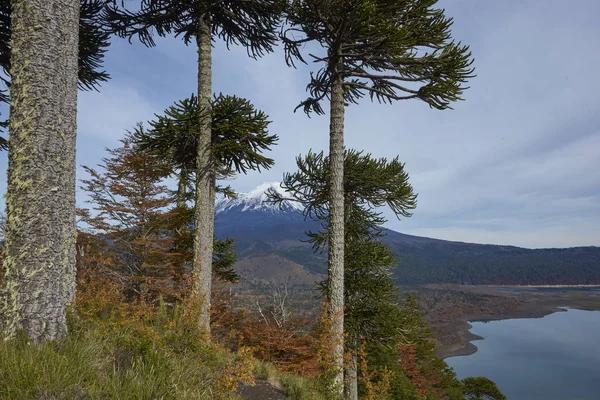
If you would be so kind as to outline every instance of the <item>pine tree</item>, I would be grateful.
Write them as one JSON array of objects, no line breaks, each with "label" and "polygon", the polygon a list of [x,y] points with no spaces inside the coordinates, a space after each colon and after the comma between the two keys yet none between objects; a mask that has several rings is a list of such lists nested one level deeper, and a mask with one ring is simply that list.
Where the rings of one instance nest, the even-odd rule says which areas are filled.
[{"label": "pine tree", "polygon": [[[100,83],[108,80],[109,76],[102,68],[103,57],[109,45],[109,32],[103,29],[104,22],[103,17],[105,3],[112,0],[80,0],[79,33],[79,45],[78,66],[79,88],[89,90],[96,89]],[[0,0],[0,66],[6,76],[10,78],[11,37],[12,33],[11,20],[11,0]],[[10,85],[10,80],[0,76],[0,84],[4,85],[7,89],[0,89],[0,104],[9,102],[7,91]],[[0,136],[0,150],[8,150],[8,141]],[[8,126],[7,121],[0,122],[0,131]]]},{"label": "pine tree", "polygon": [[79,0],[14,0],[11,4],[11,47],[10,62],[11,92],[9,129],[11,144],[9,150],[8,183],[6,199],[7,223],[5,238],[5,257],[2,264],[3,278],[0,284],[0,335],[12,337],[21,329],[34,341],[60,339],[67,334],[66,309],[75,296],[75,241],[76,237],[75,214],[75,150],[77,101]]},{"label": "pine tree", "polygon": [[[133,137],[144,136],[144,128],[140,125],[122,140],[122,147],[107,150],[110,156],[104,158],[99,170],[84,166],[91,178],[82,180],[82,188],[88,195],[93,210],[80,210],[81,220],[88,226],[87,233],[82,233],[80,245],[85,256],[81,263],[87,262],[91,266],[81,265],[86,269],[94,266],[94,257],[99,256],[105,261],[100,265],[95,265],[96,269],[101,269],[119,282],[129,300],[145,300],[158,301],[159,295],[169,302],[176,300],[188,290],[185,276],[189,271],[188,266],[192,259],[193,235],[190,227],[193,220],[193,209],[176,207],[176,196],[170,195],[163,179],[172,173],[172,166],[161,157],[138,148],[133,142]],[[213,259],[216,278],[229,281],[236,281],[238,277],[232,267],[236,260],[231,241],[215,241]]]},{"label": "pine tree", "polygon": [[166,224],[171,216],[166,212],[174,199],[167,194],[167,188],[162,182],[170,171],[169,166],[156,157],[147,153],[136,151],[131,142],[131,135],[121,140],[122,146],[115,149],[107,149],[109,156],[102,159],[99,170],[86,166],[84,168],[91,178],[83,180],[81,188],[88,193],[89,198],[87,202],[93,205],[93,212],[81,212],[82,219],[90,228],[92,233],[100,237],[105,242],[104,257],[111,260],[111,272],[116,275],[124,288],[128,299],[146,299],[150,293],[158,293],[157,287],[172,276],[173,260],[168,250],[173,244],[173,238],[164,234]]},{"label": "pine tree", "polygon": [[[344,214],[343,182],[344,176],[344,108],[346,103],[356,103],[365,93],[383,103],[409,99],[420,99],[436,109],[448,109],[452,101],[460,100],[466,80],[472,76],[471,57],[467,47],[450,40],[451,19],[444,16],[443,10],[433,8],[436,0],[290,0],[286,13],[286,24],[281,34],[288,64],[293,66],[296,60],[306,62],[302,51],[310,41],[323,49],[323,54],[309,54],[313,61],[323,66],[311,78],[308,88],[311,96],[299,105],[308,113],[324,113],[320,103],[327,98],[330,102],[330,145],[329,152],[331,167],[329,210],[330,214],[329,269],[331,314],[337,316],[336,333],[341,342],[343,336]],[[342,346],[334,349],[340,373],[337,381],[342,382]]]},{"label": "pine tree", "polygon": [[164,36],[173,33],[177,36],[182,36],[186,45],[195,40],[198,50],[198,103],[201,110],[198,117],[199,131],[195,171],[197,175],[196,193],[195,226],[203,228],[196,230],[194,249],[194,276],[195,294],[202,299],[202,310],[199,324],[201,329],[210,334],[210,304],[215,192],[212,188],[216,178],[215,161],[211,144],[211,122],[212,70],[212,42],[217,37],[222,39],[228,44],[240,44],[247,48],[250,56],[255,57],[271,50],[276,38],[274,31],[279,21],[279,8],[277,0],[254,0],[250,1],[228,0],[195,0],[189,1],[167,0],[141,0],[139,9],[135,11],[127,11],[115,6],[110,14],[114,30],[123,37],[138,36],[143,43],[150,46],[154,45],[153,34]]}]

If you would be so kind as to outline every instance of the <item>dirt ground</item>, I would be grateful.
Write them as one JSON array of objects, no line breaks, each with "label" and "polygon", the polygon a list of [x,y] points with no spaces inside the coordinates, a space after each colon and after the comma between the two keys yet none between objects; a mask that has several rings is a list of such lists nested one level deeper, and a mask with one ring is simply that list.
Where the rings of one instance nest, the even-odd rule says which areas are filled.
[{"label": "dirt ground", "polygon": [[290,399],[282,391],[274,387],[267,382],[262,380],[256,380],[256,386],[244,385],[240,385],[238,389],[238,394],[243,398],[247,400],[285,400]]}]

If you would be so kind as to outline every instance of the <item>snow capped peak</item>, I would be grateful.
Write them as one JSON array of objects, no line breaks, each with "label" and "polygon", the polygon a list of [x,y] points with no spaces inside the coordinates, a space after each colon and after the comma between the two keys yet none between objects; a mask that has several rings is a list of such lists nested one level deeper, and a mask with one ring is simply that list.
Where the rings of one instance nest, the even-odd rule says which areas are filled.
[{"label": "snow capped peak", "polygon": [[[285,196],[287,192],[281,186],[280,182],[266,182],[246,193],[239,193],[237,199],[221,198],[216,201],[215,208],[215,213],[219,213],[231,209],[241,207],[241,211],[260,211],[281,212],[280,206],[268,202],[268,197],[266,192],[270,189],[274,189],[278,193]],[[283,201],[283,211],[303,211],[303,206],[296,202],[288,201]]]}]

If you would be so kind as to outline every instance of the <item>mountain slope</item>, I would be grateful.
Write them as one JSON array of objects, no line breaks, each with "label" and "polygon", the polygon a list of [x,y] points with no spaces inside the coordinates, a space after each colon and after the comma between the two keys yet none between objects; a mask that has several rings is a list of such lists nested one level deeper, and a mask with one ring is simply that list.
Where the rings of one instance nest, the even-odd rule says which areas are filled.
[{"label": "mountain slope", "polygon": [[[487,245],[448,241],[402,234],[388,229],[383,240],[399,258],[400,264],[395,273],[399,284],[446,283],[483,284],[585,284],[600,283],[600,247],[581,247],[562,249],[527,249],[511,246]],[[305,219],[298,204],[284,202],[282,210],[266,202],[265,191],[270,187],[282,192],[277,182],[262,185],[247,194],[242,194],[235,200],[220,199],[216,205],[216,237],[235,237],[236,250],[242,265],[248,265],[246,258],[256,256],[277,256],[279,268],[297,270],[297,265],[303,265],[311,274],[326,274],[326,253],[320,254],[313,252],[310,245],[300,241],[306,239],[304,231],[320,229],[319,223]]]}]

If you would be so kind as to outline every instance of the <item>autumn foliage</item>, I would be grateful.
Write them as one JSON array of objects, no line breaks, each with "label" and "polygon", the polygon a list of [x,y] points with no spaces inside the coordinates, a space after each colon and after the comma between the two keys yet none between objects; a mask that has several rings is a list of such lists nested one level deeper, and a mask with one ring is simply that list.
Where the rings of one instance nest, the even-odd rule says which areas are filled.
[{"label": "autumn foliage", "polygon": [[[121,148],[111,149],[98,170],[86,167],[89,178],[82,181],[84,190],[88,193],[90,208],[79,210],[82,226],[77,242],[78,293],[74,310],[82,321],[91,321],[105,333],[127,332],[154,346],[164,346],[176,354],[206,351],[206,337],[198,328],[202,299],[192,296],[191,268],[193,233],[193,211],[163,184],[170,171],[159,159],[136,148],[129,137],[123,140]],[[372,247],[355,245],[349,265],[347,280],[354,285],[353,302],[348,300],[347,322],[350,329],[346,340],[356,344],[347,348],[347,361],[356,360],[359,397],[371,400],[399,398],[418,399],[463,399],[462,387],[446,364],[435,356],[431,332],[413,296],[401,296],[386,270],[374,267],[393,263],[392,257],[383,245],[374,242]],[[232,283],[238,278],[233,268],[236,258],[232,250],[233,240],[215,241],[213,257],[213,292],[211,302],[211,344],[237,355],[223,364],[211,387],[219,393],[232,393],[240,382],[253,383],[253,359],[274,364],[278,369],[311,378],[316,392],[326,399],[336,392],[331,348],[336,346],[332,326],[334,319],[327,304],[323,302],[321,312],[315,312],[316,321],[290,311],[288,282],[265,287],[261,296],[239,299]]]}]

